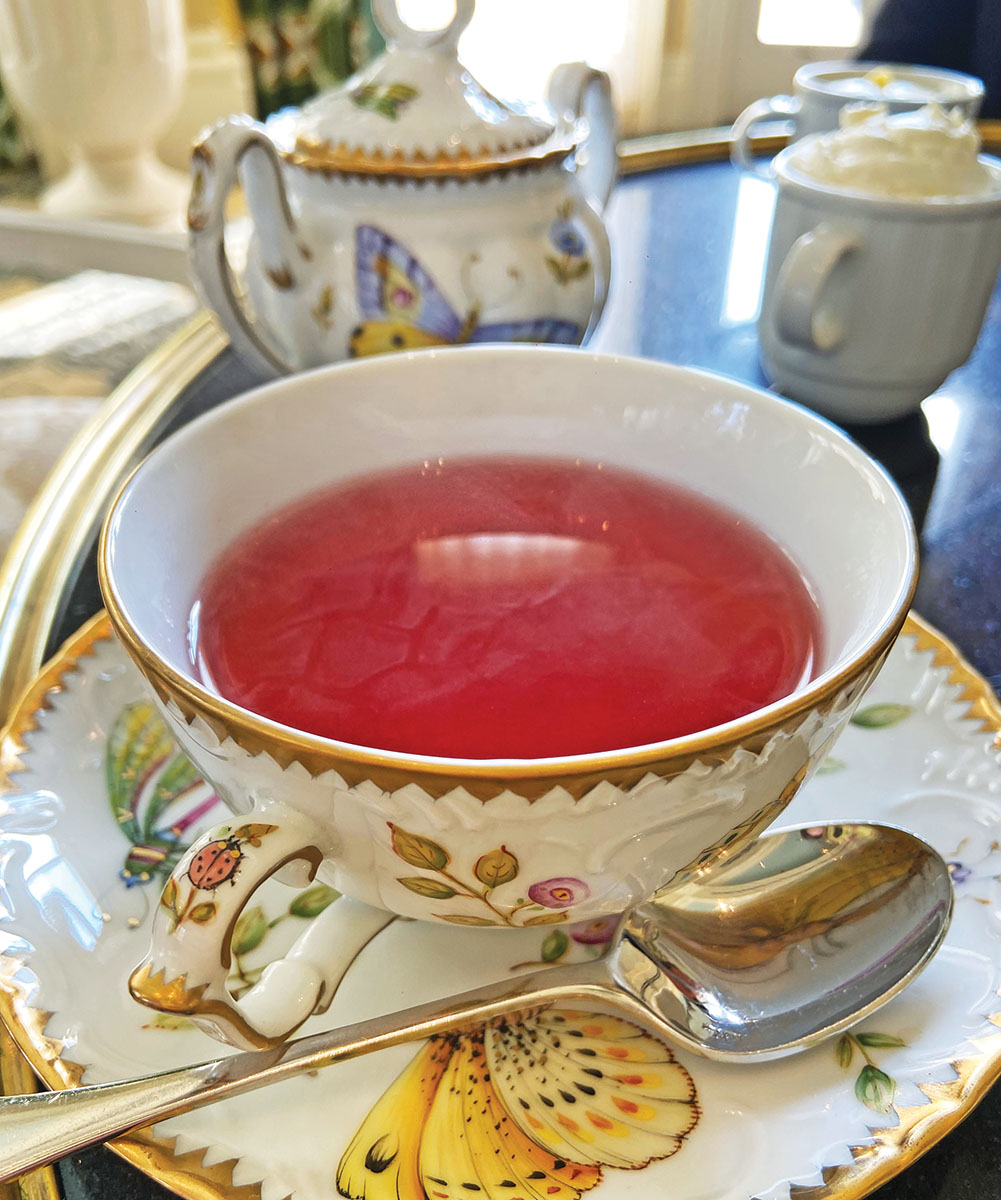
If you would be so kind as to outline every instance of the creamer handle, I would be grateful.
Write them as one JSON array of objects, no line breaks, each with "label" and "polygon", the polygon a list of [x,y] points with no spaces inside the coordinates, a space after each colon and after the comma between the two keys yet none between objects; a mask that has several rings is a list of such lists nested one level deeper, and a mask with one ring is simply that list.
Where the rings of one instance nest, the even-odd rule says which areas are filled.
[{"label": "creamer handle", "polygon": [[775,325],[778,336],[787,343],[822,352],[833,351],[843,340],[844,328],[840,319],[820,307],[821,297],[834,269],[843,258],[861,247],[862,240],[858,232],[851,227],[822,222],[816,228],[801,236],[790,249],[779,271],[776,281]]},{"label": "creamer handle", "polygon": [[226,254],[225,235],[227,197],[240,176],[255,223],[262,269],[276,288],[296,287],[296,274],[305,260],[284,190],[277,151],[262,125],[246,116],[234,116],[216,125],[195,143],[192,153],[192,191],[188,209],[189,257],[195,286],[202,300],[216,315],[239,355],[263,376],[287,374],[295,367],[244,307]]},{"label": "creamer handle", "polygon": [[617,123],[612,100],[610,81],[607,74],[579,62],[559,65],[550,76],[547,95],[548,102],[562,127],[576,129],[579,122],[586,121],[587,131],[576,152],[576,170],[584,193],[599,214],[603,211],[615,182],[618,168],[617,147]]},{"label": "creamer handle", "polygon": [[795,117],[802,105],[797,98],[787,95],[777,95],[772,97],[757,100],[744,109],[734,122],[731,131],[731,160],[736,167],[770,181],[773,179],[769,165],[759,163],[753,156],[751,145],[753,127],[761,121],[777,117]]}]

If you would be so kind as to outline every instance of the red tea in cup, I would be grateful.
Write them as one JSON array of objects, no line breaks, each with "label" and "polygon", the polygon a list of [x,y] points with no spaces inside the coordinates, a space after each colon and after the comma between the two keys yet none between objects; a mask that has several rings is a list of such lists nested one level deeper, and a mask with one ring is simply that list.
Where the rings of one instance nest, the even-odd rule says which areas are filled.
[{"label": "red tea in cup", "polygon": [[375,749],[460,758],[536,758],[589,753],[647,744],[716,726],[778,700],[811,679],[820,656],[820,618],[808,583],[783,548],[737,513],[669,482],[596,462],[509,457],[428,460],[345,481],[273,514],[241,536],[210,569],[191,613],[191,639],[197,672],[204,683],[246,709],[300,730]]}]

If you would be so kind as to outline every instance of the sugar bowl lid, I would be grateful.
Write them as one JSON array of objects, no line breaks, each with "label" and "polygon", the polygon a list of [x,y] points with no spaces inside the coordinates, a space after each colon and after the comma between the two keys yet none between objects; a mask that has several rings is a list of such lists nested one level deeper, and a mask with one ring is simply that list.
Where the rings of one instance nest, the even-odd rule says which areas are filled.
[{"label": "sugar bowl lid", "polygon": [[471,76],[458,58],[457,41],[473,16],[475,0],[456,0],[453,20],[440,30],[422,31],[409,26],[400,15],[396,0],[373,0],[373,14],[388,43],[386,51],[339,89],[323,93],[304,106],[295,123],[293,161],[302,166],[354,175],[426,177],[462,177],[535,164],[566,156],[574,147],[571,138],[554,137],[555,125],[495,98]]}]

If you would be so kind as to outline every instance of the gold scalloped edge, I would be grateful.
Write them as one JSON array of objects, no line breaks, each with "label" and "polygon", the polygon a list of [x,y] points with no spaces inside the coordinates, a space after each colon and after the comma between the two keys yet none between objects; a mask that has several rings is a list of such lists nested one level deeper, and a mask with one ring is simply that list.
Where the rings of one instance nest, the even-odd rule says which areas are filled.
[{"label": "gold scalloped edge", "polygon": [[17,1026],[12,1028],[4,1010],[4,1019],[15,1041],[37,1071],[37,1066],[25,1049],[20,1032],[51,1067],[59,1080],[55,1085],[46,1080],[50,1087],[68,1088],[80,1086],[85,1068],[79,1064],[63,1056],[64,1045],[61,1040],[50,1037],[45,1031],[53,1012],[32,1007],[29,1000],[35,989],[27,986],[17,978],[21,971],[30,968],[22,959],[9,955],[0,955],[0,991],[10,1002],[16,1016]]},{"label": "gold scalloped edge", "polygon": [[[106,1143],[117,1155],[187,1200],[261,1200],[261,1184],[236,1185],[233,1174],[240,1160],[234,1157],[208,1166],[202,1162],[209,1146],[177,1154],[177,1138],[158,1138],[143,1130]],[[0,795],[14,788],[13,775],[28,768],[20,760],[28,748],[26,737],[39,728],[39,714],[52,708],[52,699],[64,690],[64,677],[76,669],[79,660],[94,653],[98,643],[114,638],[109,618],[102,611],[89,621],[60,648],[15,705],[9,724],[0,733]],[[31,990],[16,978],[19,972],[30,966],[15,956],[0,954],[0,1017],[37,1076],[53,1091],[80,1086],[86,1068],[65,1055],[63,1043],[45,1032],[52,1013],[30,1005]]]},{"label": "gold scalloped edge", "polygon": [[[955,1079],[918,1086],[929,1104],[893,1109],[899,1123],[893,1127],[871,1128],[872,1142],[849,1147],[853,1162],[821,1168],[822,1184],[790,1186],[790,1200],[860,1200],[915,1162],[967,1116],[1001,1075],[1001,1032],[971,1041],[979,1054],[950,1062]],[[240,1159],[231,1159],[207,1167],[202,1163],[207,1147],[176,1155],[176,1138],[161,1139],[142,1132],[107,1143],[116,1153],[187,1200],[261,1200],[260,1184],[235,1185],[232,1175]],[[51,707],[50,697],[63,690],[63,678],[101,641],[114,637],[109,618],[101,612],[68,639],[23,695],[0,739],[0,794],[11,788],[11,775],[27,768],[19,762],[26,734],[38,728],[37,713]],[[62,1055],[62,1044],[44,1033],[51,1014],[28,1004],[28,992],[14,978],[23,965],[16,957],[0,954],[0,1016],[33,1069],[49,1087],[56,1089],[79,1085],[85,1068]],[[960,698],[970,706],[965,719],[977,719],[1001,739],[1001,705],[988,683],[945,636],[911,612],[906,618],[900,635],[914,637],[917,651],[932,651],[932,667],[948,670],[947,682],[961,687]],[[1001,1028],[1001,1010],[984,1018]]]},{"label": "gold scalloped edge", "polygon": [[[978,1056],[954,1060],[949,1064],[956,1077],[951,1080],[917,1085],[930,1103],[893,1109],[899,1123],[889,1127],[871,1127],[872,1142],[850,1147],[853,1162],[821,1169],[823,1184],[790,1186],[790,1200],[859,1200],[890,1180],[933,1147],[974,1109],[1001,1075],[1001,1033],[970,1041],[979,1051]],[[912,636],[918,653],[931,652],[931,668],[948,670],[947,683],[959,687],[958,701],[967,703],[969,709],[962,719],[979,721],[981,731],[994,732],[996,746],[1001,742],[1001,704],[990,685],[946,637],[912,612],[905,622],[901,636]],[[1001,1027],[1001,1011],[985,1016],[992,1025]]]},{"label": "gold scalloped edge", "polygon": [[63,691],[63,677],[75,669],[78,660],[93,653],[97,642],[114,636],[106,613],[101,612],[87,622],[64,643],[12,707],[10,720],[7,726],[0,728],[0,795],[14,788],[10,777],[22,768],[19,757],[27,750],[26,736],[39,728],[39,713],[52,709],[52,698]]},{"label": "gold scalloped edge", "polygon": [[993,731],[995,735],[995,747],[1001,751],[1001,705],[996,694],[970,662],[928,624],[911,614],[906,631],[915,635],[917,651],[932,651],[932,663],[934,667],[950,669],[949,682],[960,687],[958,701],[967,703],[969,707],[968,717],[981,721],[981,730]]},{"label": "gold scalloped edge", "polygon": [[146,1006],[171,1013],[188,1015],[200,1011],[207,985],[203,984],[188,990],[186,973],[168,980],[165,966],[155,972],[151,963],[147,961],[133,971],[128,981],[129,992],[134,1000]]},{"label": "gold scalloped edge", "polygon": [[284,152],[283,157],[295,166],[324,173],[383,178],[412,179],[462,179],[518,170],[538,169],[566,159],[577,147],[571,138],[551,137],[535,145],[514,146],[495,150],[483,145],[477,153],[464,146],[452,154],[441,152],[429,155],[420,149],[409,155],[398,149],[388,154],[381,148],[370,151],[362,147],[350,147],[344,142],[337,144],[299,136],[292,150]]}]

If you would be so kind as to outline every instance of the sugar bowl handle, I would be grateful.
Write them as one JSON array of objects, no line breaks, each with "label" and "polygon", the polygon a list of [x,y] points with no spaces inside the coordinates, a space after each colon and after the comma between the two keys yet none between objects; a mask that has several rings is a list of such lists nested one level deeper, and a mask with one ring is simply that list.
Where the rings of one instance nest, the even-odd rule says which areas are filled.
[{"label": "sugar bowl handle", "polygon": [[586,199],[582,199],[576,210],[576,214],[588,230],[592,254],[592,270],[594,286],[594,297],[591,315],[582,340],[585,344],[594,331],[602,314],[607,298],[611,274],[611,254],[608,234],[601,216]]},{"label": "sugar bowl handle", "polygon": [[207,306],[214,311],[239,355],[265,377],[289,373],[294,367],[257,321],[251,320],[239,296],[225,247],[225,209],[228,196],[240,178],[255,225],[262,271],[273,286],[284,290],[295,289],[307,258],[285,195],[278,152],[262,126],[251,118],[237,115],[217,124],[195,143],[192,153],[192,189],[188,209],[189,257],[196,289]]},{"label": "sugar bowl handle", "polygon": [[548,84],[547,101],[562,127],[575,131],[580,124],[586,127],[576,153],[576,172],[585,195],[597,212],[602,212],[607,202],[617,175],[617,123],[612,100],[610,81],[607,74],[580,62],[562,64],[553,71]]},{"label": "sugar bowl handle", "polygon": [[[129,978],[131,996],[150,1008],[191,1019],[213,1037],[245,1049],[278,1046],[312,1014],[326,1009],[340,978],[359,948],[393,918],[391,914],[342,898],[315,917],[285,956],[269,964],[258,981],[236,1002],[226,986],[235,952],[233,940],[241,934],[237,923],[259,885],[285,867],[287,881],[302,885],[311,882],[324,855],[318,830],[301,814],[273,802],[232,823],[215,827],[194,843],[175,867],[163,890],[154,919],[150,952]],[[243,939],[254,937],[252,929],[242,933]]]}]

